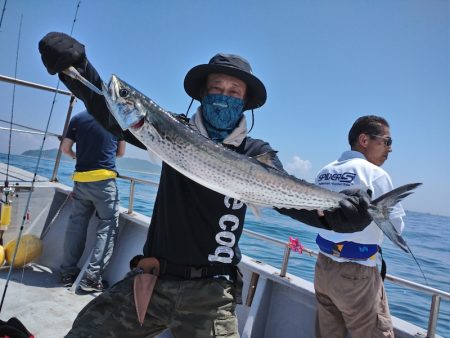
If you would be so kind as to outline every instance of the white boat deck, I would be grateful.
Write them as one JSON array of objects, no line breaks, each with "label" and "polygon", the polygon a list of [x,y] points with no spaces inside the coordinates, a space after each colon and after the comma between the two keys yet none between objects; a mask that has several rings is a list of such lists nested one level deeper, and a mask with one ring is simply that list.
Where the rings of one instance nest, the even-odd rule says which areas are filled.
[{"label": "white boat deck", "polygon": [[[0,292],[5,295],[0,314],[0,319],[5,321],[14,316],[20,320],[37,338],[44,337],[62,337],[66,334],[77,314],[95,295],[91,294],[78,295],[63,287],[60,282],[58,268],[32,263],[23,268],[11,270],[6,264],[0,268]],[[12,197],[12,219],[11,224],[3,236],[4,243],[17,238],[19,232],[30,192],[34,175],[27,171],[0,163],[0,181],[2,187],[8,174],[9,186],[14,188],[14,197]],[[55,188],[68,193],[70,189],[58,183],[53,183],[44,177],[36,175],[34,186],[30,201],[29,208],[31,219],[30,223],[23,223],[23,234],[33,234],[41,237],[44,224],[49,222],[48,217],[55,195]],[[57,255],[57,252],[52,252],[52,245],[48,246],[44,245],[44,252],[43,257]],[[67,211],[61,211],[61,222],[68,216]],[[5,293],[6,279],[11,272],[10,279]],[[52,223],[56,228],[60,227],[59,222]],[[62,246],[63,236],[58,239]]]},{"label": "white boat deck", "polygon": [[[13,316],[19,319],[36,338],[45,337],[63,337],[68,331],[77,314],[94,296],[93,294],[76,294],[65,288],[60,284],[58,272],[38,264],[32,264],[23,269],[14,270],[11,276],[0,316],[1,319],[5,321]],[[3,294],[6,278],[9,272],[9,267],[3,267],[0,271],[0,287]]]}]

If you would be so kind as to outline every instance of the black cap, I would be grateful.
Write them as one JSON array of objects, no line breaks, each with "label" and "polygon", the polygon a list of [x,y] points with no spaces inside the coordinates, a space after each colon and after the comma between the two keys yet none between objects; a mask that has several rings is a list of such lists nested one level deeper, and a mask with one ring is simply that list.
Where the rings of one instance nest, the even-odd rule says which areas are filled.
[{"label": "black cap", "polygon": [[252,74],[252,70],[248,61],[237,55],[218,53],[209,62],[208,64],[203,64],[192,68],[187,74],[184,80],[184,87],[187,94],[194,99],[201,101],[206,82],[207,76],[213,73],[220,73],[235,77],[245,82],[247,86],[246,99],[244,110],[253,109],[260,107],[265,103],[267,96],[265,86],[257,77]]}]

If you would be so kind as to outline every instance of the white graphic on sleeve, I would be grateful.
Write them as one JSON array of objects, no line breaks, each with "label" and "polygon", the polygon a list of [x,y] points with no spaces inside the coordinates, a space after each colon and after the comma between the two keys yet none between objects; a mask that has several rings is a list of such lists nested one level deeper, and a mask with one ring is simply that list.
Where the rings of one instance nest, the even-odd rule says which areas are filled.
[{"label": "white graphic on sleeve", "polygon": [[[214,253],[214,254],[208,256],[208,260],[212,262],[231,263],[234,256],[233,246],[234,246],[236,240],[235,236],[233,232],[239,227],[239,219],[237,216],[230,214],[226,214],[221,217],[219,221],[219,226],[223,231],[218,232],[215,237],[216,242],[219,244]],[[224,202],[225,206],[229,209],[236,210],[242,208],[244,204],[242,202],[229,197],[225,196]]]}]

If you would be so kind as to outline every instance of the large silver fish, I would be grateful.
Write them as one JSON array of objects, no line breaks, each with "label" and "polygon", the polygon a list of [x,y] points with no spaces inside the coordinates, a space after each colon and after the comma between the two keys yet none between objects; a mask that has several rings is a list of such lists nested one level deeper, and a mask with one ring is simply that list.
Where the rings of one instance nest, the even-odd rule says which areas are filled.
[{"label": "large silver fish", "polygon": [[[108,86],[103,85],[103,93],[112,114],[123,129],[129,129],[142,143],[162,160],[187,177],[208,188],[241,201],[252,207],[267,207],[327,210],[338,207],[345,195],[330,191],[287,174],[270,165],[270,154],[252,158],[235,152],[203,136],[189,126],[186,122],[165,110],[127,83],[112,75]],[[375,222],[391,241],[407,252],[411,252],[407,244],[389,220],[389,209],[413,191],[421,183],[412,183],[395,189],[373,201],[369,208],[369,212]]]}]

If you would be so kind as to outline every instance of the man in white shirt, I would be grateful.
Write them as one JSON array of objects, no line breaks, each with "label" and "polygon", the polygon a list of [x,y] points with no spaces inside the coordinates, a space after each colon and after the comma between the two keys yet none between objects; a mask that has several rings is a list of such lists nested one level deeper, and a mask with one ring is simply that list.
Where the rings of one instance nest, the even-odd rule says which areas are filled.
[{"label": "man in white shirt", "polygon": [[[394,337],[392,324],[382,278],[376,264],[381,262],[381,257],[378,253],[383,240],[383,234],[376,224],[373,222],[362,231],[347,233],[340,233],[322,229],[315,240],[321,250],[315,267],[315,287],[317,304],[316,337],[346,337],[348,331],[353,338],[366,337]],[[349,132],[348,138],[351,150],[344,152],[339,159],[325,166],[317,175],[316,182],[319,186],[335,191],[340,191],[351,188],[358,188],[370,191],[374,199],[393,189],[391,179],[387,172],[380,167],[387,159],[392,147],[389,124],[385,119],[377,116],[363,116],[356,120]],[[390,214],[390,219],[400,234],[404,225],[402,218],[406,214],[398,202]]]}]

